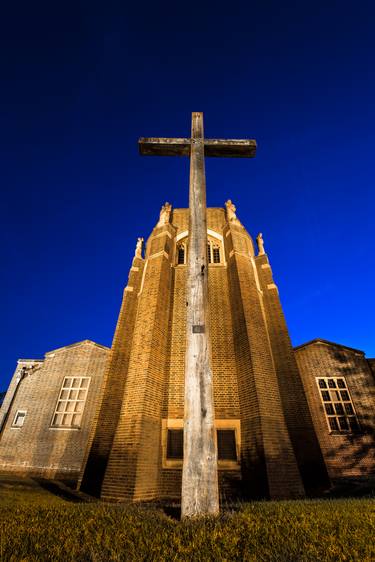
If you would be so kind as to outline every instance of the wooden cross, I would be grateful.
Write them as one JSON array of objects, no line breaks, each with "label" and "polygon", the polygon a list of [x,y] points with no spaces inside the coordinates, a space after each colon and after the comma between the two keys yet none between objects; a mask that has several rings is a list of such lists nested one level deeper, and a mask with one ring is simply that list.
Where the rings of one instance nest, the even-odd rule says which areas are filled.
[{"label": "wooden cross", "polygon": [[214,412],[211,355],[209,333],[208,302],[207,226],[206,213],[206,187],[204,157],[254,157],[256,152],[256,140],[244,140],[204,139],[203,124],[203,113],[193,111],[192,116],[191,138],[140,138],[139,143],[140,155],[179,156],[190,156],[189,223],[188,267],[186,301],[187,307],[187,335],[185,363],[184,458],[183,462],[181,514],[183,518],[213,514],[217,514],[219,510],[217,459],[214,434]]}]

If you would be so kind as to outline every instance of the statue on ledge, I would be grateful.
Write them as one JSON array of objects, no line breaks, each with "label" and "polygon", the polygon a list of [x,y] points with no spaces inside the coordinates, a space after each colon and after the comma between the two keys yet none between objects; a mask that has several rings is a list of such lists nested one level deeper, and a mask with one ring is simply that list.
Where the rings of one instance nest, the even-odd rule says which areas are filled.
[{"label": "statue on ledge", "polygon": [[258,255],[263,255],[265,254],[264,245],[264,241],[262,235],[262,233],[259,233],[256,239],[257,240],[258,250]]},{"label": "statue on ledge", "polygon": [[170,216],[172,208],[172,205],[168,202],[166,202],[162,207],[160,213],[159,220],[156,227],[160,227],[165,225],[169,223],[170,221]]},{"label": "statue on ledge", "polygon": [[142,250],[144,238],[142,237],[138,237],[136,245],[135,253],[135,257],[140,258],[142,258]]},{"label": "statue on ledge", "polygon": [[236,214],[236,207],[230,199],[225,202],[225,204],[227,213],[227,217],[229,222],[233,221],[238,220]]}]

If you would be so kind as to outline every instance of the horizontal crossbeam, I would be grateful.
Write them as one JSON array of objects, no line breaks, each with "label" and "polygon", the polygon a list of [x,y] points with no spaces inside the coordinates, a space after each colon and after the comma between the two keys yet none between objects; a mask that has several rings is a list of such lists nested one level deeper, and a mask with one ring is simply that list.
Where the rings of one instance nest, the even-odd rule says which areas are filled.
[{"label": "horizontal crossbeam", "polygon": [[[241,139],[204,139],[204,154],[208,157],[237,157],[250,158],[255,156],[257,144],[255,140]],[[139,151],[141,155],[178,156],[190,156],[191,144],[192,140],[189,138],[140,138],[138,142],[139,146]]]}]

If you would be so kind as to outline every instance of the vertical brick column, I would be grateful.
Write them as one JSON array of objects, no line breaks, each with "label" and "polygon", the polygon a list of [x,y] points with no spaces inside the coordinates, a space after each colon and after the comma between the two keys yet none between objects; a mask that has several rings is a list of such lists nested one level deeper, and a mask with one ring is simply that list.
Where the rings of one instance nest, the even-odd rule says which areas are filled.
[{"label": "vertical brick column", "polygon": [[124,290],[123,299],[111,349],[106,366],[103,384],[103,397],[99,408],[94,418],[92,431],[87,448],[81,476],[81,489],[94,495],[100,495],[101,488],[109,456],[118,422],[124,394],[131,350],[138,303],[138,295],[141,284],[144,266],[144,260],[139,257],[134,257],[129,274],[128,283]]},{"label": "vertical brick column", "polygon": [[306,491],[312,493],[321,491],[328,488],[330,484],[326,468],[317,437],[315,433],[305,393],[293,350],[281,304],[277,287],[273,279],[272,272],[267,255],[263,254],[255,258],[261,288],[263,292],[263,299],[267,320],[268,330],[285,418]]},{"label": "vertical brick column", "polygon": [[232,309],[238,374],[238,385],[241,415],[241,432],[243,479],[249,494],[257,497],[285,498],[300,497],[304,495],[304,489],[286,424],[281,401],[265,316],[262,291],[260,287],[255,264],[252,241],[238,220],[229,222],[224,231]]},{"label": "vertical brick column", "polygon": [[161,495],[161,432],[162,404],[167,378],[170,331],[170,304],[172,292],[172,243],[175,233],[174,227],[169,223],[154,230],[147,244],[146,260],[138,298],[138,304],[125,390],[114,438],[103,483],[101,498],[108,500],[125,500],[134,501],[155,499]]}]

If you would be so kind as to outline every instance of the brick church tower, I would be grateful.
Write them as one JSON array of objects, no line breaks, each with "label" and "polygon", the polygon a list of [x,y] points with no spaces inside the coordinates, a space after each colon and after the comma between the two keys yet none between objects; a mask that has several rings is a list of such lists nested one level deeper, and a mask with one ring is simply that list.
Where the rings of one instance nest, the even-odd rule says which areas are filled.
[{"label": "brick church tower", "polygon": [[[258,236],[256,253],[252,239],[236,216],[234,205],[229,200],[224,208],[207,208],[209,306],[218,473],[221,498],[294,498],[321,491],[329,486],[326,469],[315,432],[268,258],[264,250],[262,236]],[[138,240],[105,373],[103,398],[96,414],[81,476],[81,488],[106,500],[142,501],[180,498],[183,450],[184,378],[186,335],[186,297],[187,255],[189,251],[189,209],[173,209],[166,203],[161,211],[159,220],[146,243],[143,257],[142,239]]]}]

